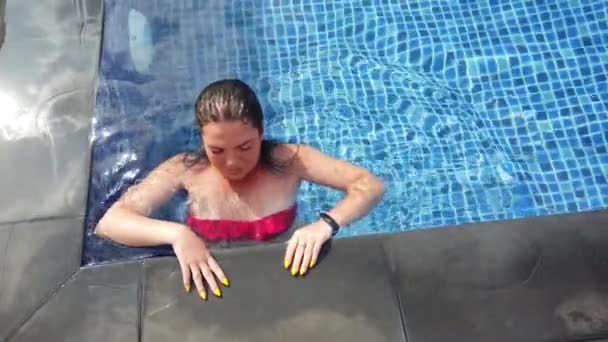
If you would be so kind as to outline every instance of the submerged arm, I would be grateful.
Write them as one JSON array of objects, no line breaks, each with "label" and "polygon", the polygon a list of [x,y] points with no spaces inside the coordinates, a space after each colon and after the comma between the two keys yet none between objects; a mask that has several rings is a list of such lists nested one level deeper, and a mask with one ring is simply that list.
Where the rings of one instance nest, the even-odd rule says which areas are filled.
[{"label": "submerged arm", "polygon": [[184,226],[177,223],[155,219],[148,217],[152,212],[174,196],[176,192],[182,188],[181,178],[184,172],[181,154],[168,160],[149,173],[141,182],[129,188],[125,194],[115,203],[111,206],[97,224],[95,234],[125,245],[138,247],[171,244],[175,241],[176,235]]}]

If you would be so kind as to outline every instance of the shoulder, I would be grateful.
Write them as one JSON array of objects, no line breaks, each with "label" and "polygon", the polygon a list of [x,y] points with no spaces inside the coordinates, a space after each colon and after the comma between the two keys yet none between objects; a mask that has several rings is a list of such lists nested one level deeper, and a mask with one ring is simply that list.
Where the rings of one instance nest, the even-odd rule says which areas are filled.
[{"label": "shoulder", "polygon": [[174,155],[167,159],[158,166],[158,169],[161,169],[165,171],[171,171],[179,173],[185,171],[186,167],[186,161],[189,157],[187,153],[183,152],[184,153],[179,153]]},{"label": "shoulder", "polygon": [[331,155],[313,146],[304,144],[286,144],[281,147],[282,154],[292,156],[293,160],[290,166],[291,171],[303,179],[323,185],[326,185],[336,189],[346,189],[358,180],[363,178],[368,179],[375,178],[370,171],[349,161]]},{"label": "shoulder", "polygon": [[282,144],[277,144],[273,151],[273,155],[279,162],[298,161],[304,158],[309,157],[316,154],[323,153],[318,149],[307,144],[285,143],[280,143]]},{"label": "shoulder", "polygon": [[201,171],[207,168],[207,163],[196,155],[192,153],[187,152],[183,152],[174,155],[167,159],[159,165],[157,167],[154,171],[167,173],[172,176],[178,179],[182,179],[183,176],[189,172],[195,171],[193,172]]},{"label": "shoulder", "polygon": [[307,144],[296,144],[289,143],[285,144],[281,144],[277,146],[274,153],[278,161],[288,163],[291,170],[300,173],[306,169],[310,170],[321,165],[332,164],[336,162],[340,162],[340,160],[329,155],[322,151],[318,148]]}]

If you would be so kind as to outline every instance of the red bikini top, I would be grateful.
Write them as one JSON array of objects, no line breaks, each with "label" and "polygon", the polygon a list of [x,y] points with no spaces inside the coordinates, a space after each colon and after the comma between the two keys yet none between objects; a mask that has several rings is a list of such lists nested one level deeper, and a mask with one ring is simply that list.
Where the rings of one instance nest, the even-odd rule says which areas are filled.
[{"label": "red bikini top", "polygon": [[238,220],[214,219],[200,219],[191,215],[187,217],[186,222],[191,229],[209,241],[226,240],[241,240],[246,239],[262,241],[268,240],[289,229],[295,219],[296,213],[296,205],[295,203],[289,208],[284,210],[267,216],[262,218],[250,221]]}]

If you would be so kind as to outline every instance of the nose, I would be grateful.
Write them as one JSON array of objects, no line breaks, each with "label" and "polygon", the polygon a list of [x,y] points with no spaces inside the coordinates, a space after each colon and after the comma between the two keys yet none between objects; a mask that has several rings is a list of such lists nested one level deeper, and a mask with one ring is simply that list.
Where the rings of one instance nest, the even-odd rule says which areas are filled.
[{"label": "nose", "polygon": [[237,165],[236,155],[235,157],[235,155],[230,153],[230,154],[227,155],[226,160],[225,162],[227,167],[233,167]]}]

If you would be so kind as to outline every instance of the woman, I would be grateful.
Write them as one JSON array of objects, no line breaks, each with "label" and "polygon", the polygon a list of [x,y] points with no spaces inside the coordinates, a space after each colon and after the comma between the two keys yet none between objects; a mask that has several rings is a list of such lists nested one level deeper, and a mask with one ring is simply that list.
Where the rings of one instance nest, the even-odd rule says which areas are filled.
[{"label": "woman", "polygon": [[[185,290],[189,292],[192,278],[202,299],[207,298],[204,282],[217,297],[222,296],[216,278],[228,287],[228,279],[209,251],[208,244],[217,241],[269,241],[285,235],[293,224],[296,208],[296,197],[302,180],[313,182],[344,191],[346,195],[332,210],[320,214],[319,220],[295,230],[289,239],[284,257],[285,269],[291,268],[292,275],[303,275],[315,265],[322,245],[334,235],[339,227],[346,226],[362,217],[374,207],[384,193],[384,183],[368,171],[345,161],[334,159],[309,146],[292,144],[279,144],[264,139],[262,108],[253,90],[240,80],[221,80],[211,84],[202,91],[195,104],[196,117],[202,134],[203,147],[199,155],[181,153],[169,159],[150,172],[141,182],[131,187],[102,217],[95,230],[96,234],[130,246],[171,245],[180,264]],[[184,224],[153,219],[149,217],[154,210],[170,199],[180,188],[188,192],[190,215]]]}]

